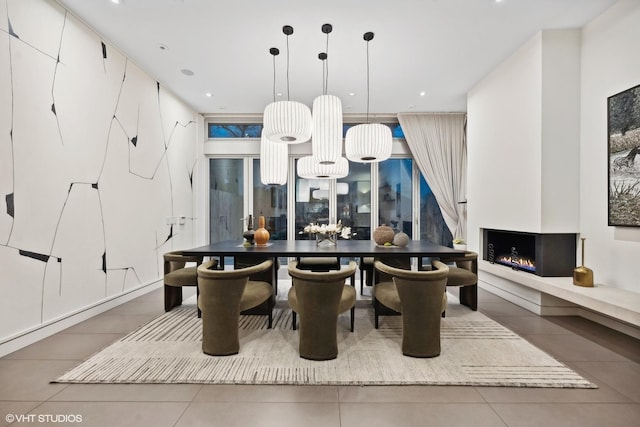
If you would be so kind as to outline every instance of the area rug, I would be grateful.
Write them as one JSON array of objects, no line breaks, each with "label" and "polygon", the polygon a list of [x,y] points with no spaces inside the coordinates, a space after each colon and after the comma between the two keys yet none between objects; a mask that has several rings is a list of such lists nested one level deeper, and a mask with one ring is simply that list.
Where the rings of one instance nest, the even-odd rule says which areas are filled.
[{"label": "area rug", "polygon": [[262,384],[321,385],[440,385],[589,388],[596,386],[511,331],[480,313],[455,303],[450,299],[446,318],[442,319],[441,356],[423,359],[402,356],[401,350],[402,323],[399,316],[380,316],[380,329],[373,328],[373,315],[370,302],[358,300],[354,333],[349,331],[349,311],[340,316],[338,327],[338,357],[330,361],[311,361],[300,358],[298,353],[299,333],[291,329],[291,313],[285,302],[279,301],[274,313],[273,329],[267,329],[267,316],[240,316],[240,354],[222,357],[208,356],[201,352],[201,320],[197,318],[195,305],[184,305],[164,314],[113,344],[54,381],[61,383],[129,383]]}]

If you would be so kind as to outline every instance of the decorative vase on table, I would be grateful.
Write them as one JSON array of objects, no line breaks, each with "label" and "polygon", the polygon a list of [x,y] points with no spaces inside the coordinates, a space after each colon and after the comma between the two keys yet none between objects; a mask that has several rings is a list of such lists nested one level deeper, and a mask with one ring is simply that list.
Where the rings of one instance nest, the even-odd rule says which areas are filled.
[{"label": "decorative vase on table", "polygon": [[259,218],[258,227],[255,231],[254,236],[255,244],[261,246],[265,246],[270,238],[270,233],[266,230],[265,225],[265,218],[261,215]]},{"label": "decorative vase on table", "polygon": [[255,241],[255,232],[253,229],[253,219],[252,215],[248,215],[247,227],[247,231],[243,232],[243,236],[246,240],[248,244],[253,245],[254,245]]},{"label": "decorative vase on table", "polygon": [[373,235],[373,239],[377,245],[381,246],[387,244],[392,244],[395,235],[395,231],[389,226],[385,225],[381,225],[374,230]]},{"label": "decorative vase on table", "polygon": [[317,233],[315,234],[316,238],[316,246],[319,247],[329,247],[336,246],[337,244],[337,233]]}]

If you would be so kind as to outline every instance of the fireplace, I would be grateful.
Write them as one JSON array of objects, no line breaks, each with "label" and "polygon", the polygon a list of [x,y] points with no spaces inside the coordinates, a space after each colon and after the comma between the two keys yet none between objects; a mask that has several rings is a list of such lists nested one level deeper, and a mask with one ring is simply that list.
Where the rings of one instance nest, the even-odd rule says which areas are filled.
[{"label": "fireplace", "polygon": [[550,233],[543,234],[489,229],[483,229],[483,259],[492,263],[542,276],[556,276],[569,277],[573,275],[573,271],[576,266],[576,247],[577,235],[569,233],[564,234]]}]

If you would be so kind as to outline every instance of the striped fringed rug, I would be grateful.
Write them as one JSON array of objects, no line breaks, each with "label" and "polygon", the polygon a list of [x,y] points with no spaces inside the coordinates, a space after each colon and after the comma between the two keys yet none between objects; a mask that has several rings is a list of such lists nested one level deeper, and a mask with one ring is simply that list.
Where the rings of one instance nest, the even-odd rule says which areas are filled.
[{"label": "striped fringed rug", "polygon": [[254,384],[337,385],[463,385],[486,386],[588,388],[596,386],[517,335],[480,313],[450,302],[446,318],[442,319],[441,356],[433,358],[420,359],[403,356],[400,349],[402,328],[401,318],[397,316],[381,317],[379,330],[373,328],[373,315],[369,303],[356,309],[355,333],[349,332],[349,312],[342,314],[339,319],[338,330],[339,356],[331,361],[308,361],[298,356],[298,331],[291,330],[291,312],[283,306],[274,310],[274,329],[267,329],[267,316],[242,316],[240,327],[240,351],[238,355],[219,357],[204,355],[201,350],[201,320],[197,318],[195,305],[184,305],[164,314],[113,344],[54,381],[62,383],[143,383]]}]

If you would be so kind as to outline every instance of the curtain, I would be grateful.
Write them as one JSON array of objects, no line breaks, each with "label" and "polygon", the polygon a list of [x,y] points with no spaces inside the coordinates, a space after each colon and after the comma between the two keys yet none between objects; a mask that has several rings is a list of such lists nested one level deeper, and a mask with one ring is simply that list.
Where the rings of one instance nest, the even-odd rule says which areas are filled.
[{"label": "curtain", "polygon": [[407,142],[408,146],[419,169],[427,181],[441,209],[444,219],[454,238],[466,239],[466,187],[467,165],[466,132],[466,113],[399,113],[398,118]]}]

